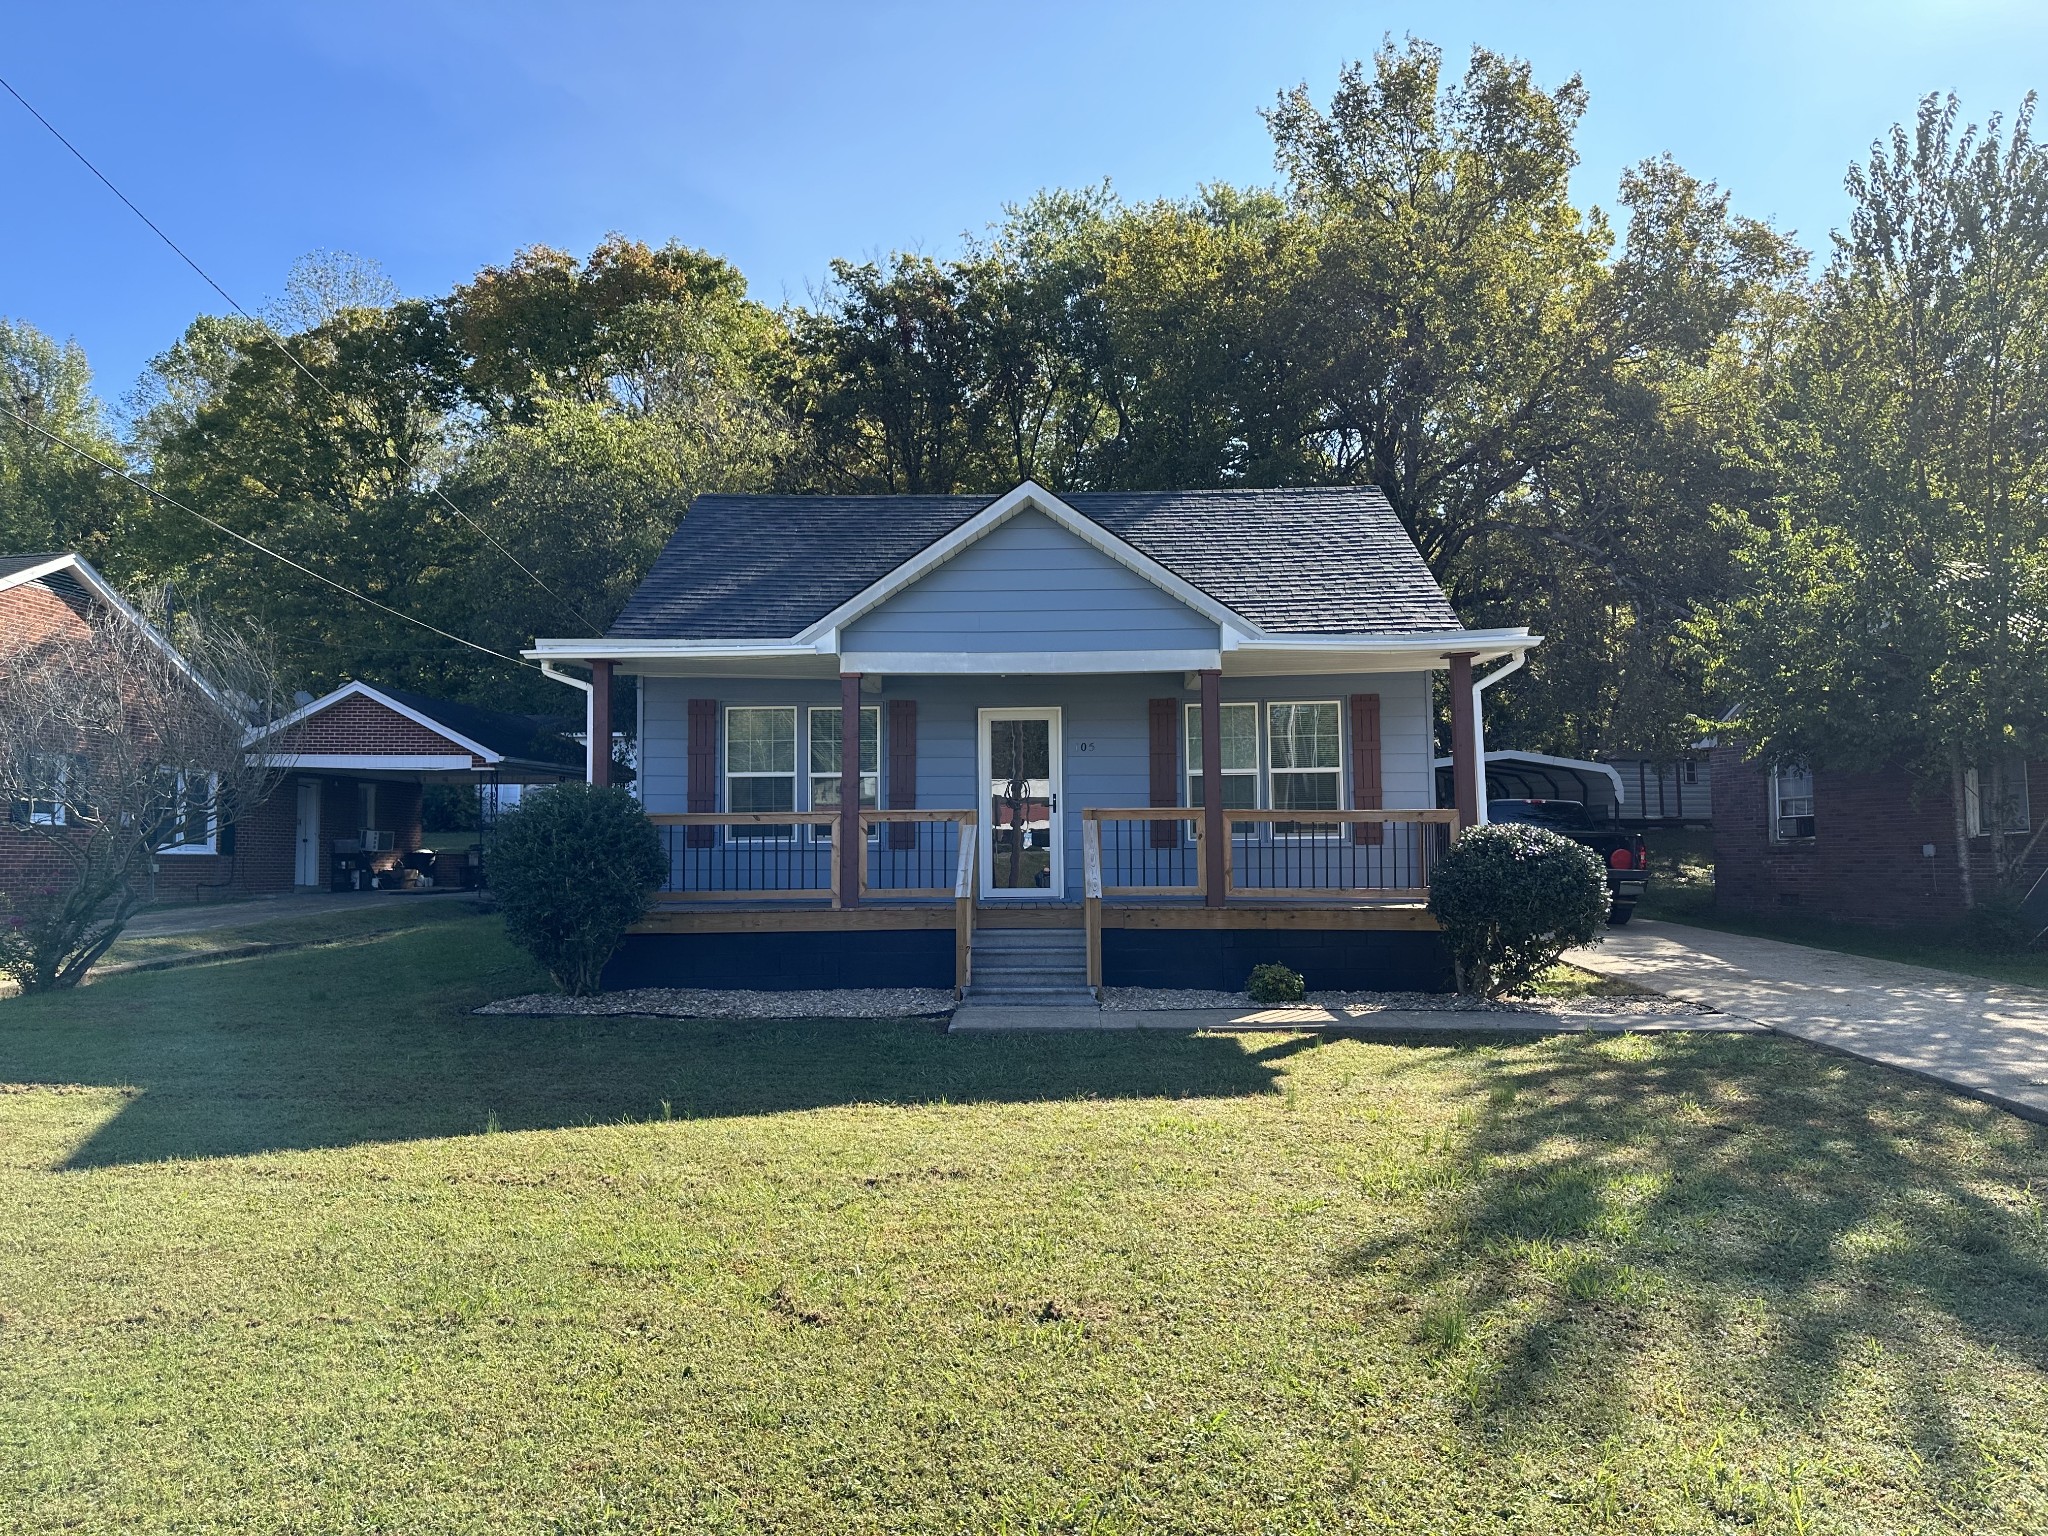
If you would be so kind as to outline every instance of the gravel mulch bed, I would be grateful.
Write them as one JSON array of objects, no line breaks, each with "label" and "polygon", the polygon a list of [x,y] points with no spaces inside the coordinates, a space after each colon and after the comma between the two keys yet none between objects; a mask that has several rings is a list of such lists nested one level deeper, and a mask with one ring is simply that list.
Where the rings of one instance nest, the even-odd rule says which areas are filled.
[{"label": "gravel mulch bed", "polygon": [[[1656,995],[1586,997],[1568,1000],[1536,998],[1486,1002],[1454,994],[1414,992],[1310,992],[1306,1003],[1351,1018],[1383,1012],[1420,1012],[1653,1015],[1713,1011],[1698,1005]],[[1106,1012],[1134,1012],[1256,1007],[1247,994],[1197,989],[1103,988],[1099,997]]]},{"label": "gravel mulch bed", "polygon": [[611,1016],[628,1015],[715,1019],[870,1018],[916,1017],[950,1013],[956,1002],[950,989],[921,988],[760,991],[669,988],[620,990],[582,999],[554,994],[536,994],[496,1001],[473,1011],[483,1015],[555,1016]]}]

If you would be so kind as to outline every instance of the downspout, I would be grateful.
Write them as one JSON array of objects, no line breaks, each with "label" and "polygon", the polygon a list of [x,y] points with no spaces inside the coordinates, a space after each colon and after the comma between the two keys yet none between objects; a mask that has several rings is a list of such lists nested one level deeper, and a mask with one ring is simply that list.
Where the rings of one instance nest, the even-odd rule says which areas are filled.
[{"label": "downspout", "polygon": [[1486,754],[1483,707],[1485,690],[1522,667],[1527,661],[1527,651],[1516,655],[1503,666],[1475,681],[1472,689],[1475,748],[1478,770],[1477,824],[1488,823],[1488,792],[1486,782]]},{"label": "downspout", "polygon": [[[590,782],[593,763],[591,754],[594,750],[593,721],[594,703],[594,686],[592,682],[561,671],[553,662],[542,660],[539,665],[544,675],[558,682],[581,690],[585,696],[586,782]],[[609,741],[605,746],[609,752]]]}]

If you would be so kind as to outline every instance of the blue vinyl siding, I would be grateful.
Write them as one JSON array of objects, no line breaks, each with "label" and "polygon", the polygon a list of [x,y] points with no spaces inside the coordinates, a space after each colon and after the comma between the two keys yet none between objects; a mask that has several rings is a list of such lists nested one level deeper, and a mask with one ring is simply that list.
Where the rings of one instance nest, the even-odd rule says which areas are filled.
[{"label": "blue vinyl siding", "polygon": [[[1065,861],[1065,899],[1081,896],[1081,809],[1088,806],[1141,807],[1149,802],[1148,700],[1161,696],[1194,702],[1182,673],[1050,677],[890,677],[862,702],[883,704],[882,804],[890,803],[887,700],[906,697],[918,701],[918,804],[924,808],[977,808],[977,711],[983,708],[1058,706],[1063,710],[1061,811]],[[1225,702],[1343,700],[1354,692],[1381,696],[1382,789],[1388,808],[1419,809],[1434,805],[1431,673],[1405,672],[1369,675],[1223,679]],[[798,761],[808,752],[804,706],[837,704],[836,681],[643,678],[641,765],[643,802],[650,812],[680,812],[687,808],[687,700],[711,697],[724,709],[735,704],[799,705]],[[757,862],[728,861],[719,881],[737,895],[760,884],[769,859],[795,868],[797,850],[760,850]],[[911,860],[873,853],[878,884],[941,884],[927,873],[945,854],[927,849],[922,875]],[[1360,847],[1329,867],[1332,883],[1351,877],[1386,855],[1382,849]],[[1145,855],[1154,880],[1183,878],[1170,849]],[[824,883],[826,850],[806,843],[803,855],[815,861],[815,880]],[[1181,850],[1185,880],[1195,879],[1190,850]],[[1343,804],[1350,804],[1347,726]],[[808,807],[800,779],[799,807]]]},{"label": "blue vinyl siding", "polygon": [[840,644],[845,652],[1019,652],[1213,649],[1220,643],[1217,625],[1035,510],[1013,517],[846,628]]}]

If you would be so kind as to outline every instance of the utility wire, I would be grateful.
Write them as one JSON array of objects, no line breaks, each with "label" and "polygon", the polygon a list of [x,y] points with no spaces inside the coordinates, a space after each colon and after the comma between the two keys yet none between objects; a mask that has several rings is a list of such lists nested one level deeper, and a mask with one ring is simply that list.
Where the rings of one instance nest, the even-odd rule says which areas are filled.
[{"label": "utility wire", "polygon": [[[6,79],[0,76],[0,89],[4,89],[103,185],[237,313],[259,327],[264,337],[303,375],[345,411],[355,404],[338,394],[304,364],[273,331],[269,324],[252,315],[106,175]],[[537,575],[470,514],[451,500],[436,484],[428,487],[432,495],[478,532],[500,554],[593,634],[599,628],[575,604]],[[416,462],[401,452],[407,466],[416,476],[420,473]]]},{"label": "utility wire", "polygon": [[354,590],[245,535],[161,491],[83,447],[47,429],[1,402],[0,415],[5,415],[54,444],[64,448],[143,491],[237,541],[275,559],[330,588],[382,612],[485,655],[521,666],[531,667],[534,663],[493,649],[450,632]]}]

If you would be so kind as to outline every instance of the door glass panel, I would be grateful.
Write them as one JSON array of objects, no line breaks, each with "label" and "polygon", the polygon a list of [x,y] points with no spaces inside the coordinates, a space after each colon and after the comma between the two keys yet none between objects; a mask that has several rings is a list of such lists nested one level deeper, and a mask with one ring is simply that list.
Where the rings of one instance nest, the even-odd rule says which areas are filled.
[{"label": "door glass panel", "polygon": [[999,719],[988,721],[991,781],[989,786],[990,886],[1000,890],[1047,889],[1051,884],[1052,837],[1051,768],[1051,721],[1044,719]]}]

